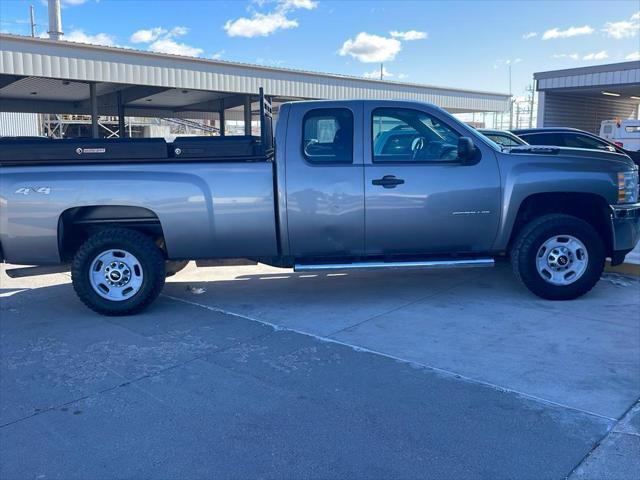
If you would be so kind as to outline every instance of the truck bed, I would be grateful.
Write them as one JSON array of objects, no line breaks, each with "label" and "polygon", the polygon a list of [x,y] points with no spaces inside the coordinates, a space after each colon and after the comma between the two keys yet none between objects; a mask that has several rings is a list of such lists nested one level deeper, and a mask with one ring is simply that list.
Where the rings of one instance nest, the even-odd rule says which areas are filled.
[{"label": "truck bed", "polygon": [[[268,161],[245,161],[238,158],[190,158],[182,160],[168,157],[131,159],[130,150],[126,157],[80,163],[78,159],[47,160],[39,159],[35,163],[27,158],[10,166],[0,167],[0,244],[7,262],[23,264],[44,265],[60,263],[60,239],[64,240],[70,222],[87,217],[94,224],[105,222],[118,223],[119,218],[153,219],[160,225],[169,259],[175,260],[274,256],[278,254],[276,231],[276,210],[273,173],[275,163]],[[158,142],[148,142],[150,152]],[[140,155],[145,156],[145,149],[139,149]]]},{"label": "truck bed", "polygon": [[0,166],[10,166],[69,164],[122,163],[150,163],[184,161],[189,162],[205,161],[210,162],[224,162],[267,161],[271,157],[264,150],[260,137],[248,136],[205,136],[201,137],[179,137],[169,144],[163,138],[145,138],[99,139],[86,138],[68,139],[25,138],[11,137],[0,138]]}]

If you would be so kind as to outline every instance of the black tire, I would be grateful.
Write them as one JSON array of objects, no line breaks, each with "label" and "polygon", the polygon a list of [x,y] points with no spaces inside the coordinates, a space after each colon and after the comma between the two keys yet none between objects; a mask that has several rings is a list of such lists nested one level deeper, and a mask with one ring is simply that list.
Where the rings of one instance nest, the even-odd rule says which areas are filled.
[{"label": "black tire", "polygon": [[[523,227],[512,247],[511,254],[511,262],[515,276],[532,292],[542,298],[552,300],[569,300],[577,298],[589,292],[599,280],[603,271],[605,262],[605,246],[602,238],[590,224],[576,217],[563,214],[548,214],[535,219]],[[552,236],[571,235],[583,243],[588,255],[586,270],[578,279],[567,285],[555,285],[549,282],[538,270],[536,263],[538,253],[545,242]]]},{"label": "black tire", "polygon": [[[83,243],[76,253],[72,266],[72,274],[73,286],[80,300],[91,309],[100,314],[111,316],[120,316],[138,313],[154,301],[162,290],[165,280],[165,259],[163,253],[149,237],[139,232],[133,230],[114,228],[96,233]],[[129,252],[137,258],[143,271],[143,277],[141,285],[137,293],[125,300],[115,301],[104,298],[95,291],[90,282],[90,270],[94,259],[102,253],[110,249],[123,250]]]},{"label": "black tire", "polygon": [[173,276],[182,270],[187,266],[189,262],[185,260],[186,261],[166,261],[166,278]]}]

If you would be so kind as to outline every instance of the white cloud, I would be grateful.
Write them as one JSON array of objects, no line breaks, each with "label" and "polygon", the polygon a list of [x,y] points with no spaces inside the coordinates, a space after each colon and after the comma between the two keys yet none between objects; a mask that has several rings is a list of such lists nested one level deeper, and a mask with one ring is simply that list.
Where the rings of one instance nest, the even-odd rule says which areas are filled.
[{"label": "white cloud", "polygon": [[162,35],[167,33],[167,30],[160,27],[156,27],[149,29],[142,29],[135,32],[130,36],[130,41],[134,43],[149,43],[156,40]]},{"label": "white cloud", "polygon": [[274,12],[269,14],[256,13],[250,18],[242,17],[235,20],[230,20],[225,23],[224,28],[229,36],[234,37],[243,37],[250,38],[258,36],[267,36],[281,29],[288,29],[298,27],[298,21],[287,18],[285,14],[281,12]]},{"label": "white cloud", "polygon": [[280,2],[279,2],[281,8],[286,10],[303,9],[311,10],[317,7],[317,2],[312,0],[285,0]]},{"label": "white cloud", "polygon": [[105,33],[99,33],[94,35],[88,34],[81,30],[74,30],[69,33],[65,35],[61,38],[66,41],[80,43],[99,45],[108,46],[115,46],[114,38],[112,36]]},{"label": "white cloud", "polygon": [[299,25],[297,20],[289,18],[288,14],[296,10],[301,9],[311,10],[317,7],[317,2],[310,0],[279,0],[275,9],[271,12],[265,13],[255,12],[249,17],[241,17],[233,20],[229,20],[225,23],[224,28],[228,35],[232,37],[240,37],[251,38],[259,36],[267,36],[272,34],[279,30],[295,28]]},{"label": "white cloud", "polygon": [[257,64],[274,67],[279,67],[285,64],[284,60],[271,58],[258,57],[257,59],[256,57],[255,63]]},{"label": "white cloud", "polygon": [[[363,77],[370,79],[380,79],[380,69],[375,69],[375,70],[368,72],[363,73]],[[383,65],[382,71],[383,75],[383,79],[386,78],[391,78],[395,76],[394,74],[390,72]]]},{"label": "white cloud", "polygon": [[589,25],[585,25],[581,27],[576,27],[572,26],[565,30],[560,30],[557,28],[555,28],[545,31],[542,37],[543,40],[562,38],[566,38],[583,35],[588,35],[593,33],[594,29]]},{"label": "white cloud", "polygon": [[179,43],[170,38],[162,38],[155,41],[149,45],[149,50],[154,52],[185,56],[191,56],[193,57],[198,56],[203,53],[203,49],[193,47],[184,43]]},{"label": "white cloud", "polygon": [[553,54],[552,57],[558,59],[564,58],[568,58],[573,60],[577,60],[579,59],[579,55],[576,53],[566,54],[562,53],[564,54]]},{"label": "white cloud", "polygon": [[87,0],[62,0],[62,5],[72,5],[70,6],[80,5],[86,3]]},{"label": "white cloud", "polygon": [[539,35],[538,34],[537,32],[529,32],[522,35],[523,40],[524,39],[530,39],[535,37]]},{"label": "white cloud", "polygon": [[640,61],[640,51],[635,51],[637,52],[633,52],[626,56],[625,59],[631,61]]},{"label": "white cloud", "polygon": [[198,56],[203,53],[203,49],[191,46],[187,44],[178,42],[174,40],[175,37],[182,36],[188,33],[188,28],[183,26],[176,26],[169,30],[162,27],[157,27],[139,30],[130,36],[130,41],[134,43],[148,43],[148,50],[155,52],[162,53],[186,56]]},{"label": "white cloud", "polygon": [[172,37],[177,36],[181,36],[187,34],[189,30],[187,27],[181,26],[177,26],[173,28],[172,28],[170,32],[169,31],[168,36]]},{"label": "white cloud", "polygon": [[608,58],[608,54],[607,51],[602,50],[604,51],[590,53],[582,57],[583,60],[602,60]]},{"label": "white cloud", "polygon": [[338,53],[342,56],[349,55],[364,63],[391,61],[401,51],[401,43],[398,39],[384,37],[362,32],[357,35],[355,39],[347,39]]},{"label": "white cloud", "polygon": [[615,22],[607,22],[603,29],[605,35],[615,39],[631,38],[636,36],[640,31],[640,11],[630,17],[630,20],[626,21],[626,20]]},{"label": "white cloud", "polygon": [[404,41],[408,41],[426,39],[428,35],[426,32],[418,31],[414,30],[404,31],[405,32],[397,31],[391,31],[390,33],[391,37],[400,39]]},{"label": "white cloud", "polygon": [[617,39],[630,38],[635,36],[638,34],[639,24],[638,22],[626,21],[620,21],[618,22],[607,22],[603,30],[607,36]]},{"label": "white cloud", "polygon": [[217,60],[221,59],[224,54],[226,53],[224,49],[221,50],[211,55],[211,58],[215,60]]}]

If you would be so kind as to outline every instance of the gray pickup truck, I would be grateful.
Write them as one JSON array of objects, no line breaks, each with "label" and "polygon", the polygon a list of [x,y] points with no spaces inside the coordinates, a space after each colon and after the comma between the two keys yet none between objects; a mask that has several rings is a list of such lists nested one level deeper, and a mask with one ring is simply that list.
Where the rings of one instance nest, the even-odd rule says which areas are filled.
[{"label": "gray pickup truck", "polygon": [[426,268],[490,266],[498,256],[509,255],[517,278],[539,297],[555,300],[572,299],[587,293],[600,278],[607,256],[615,264],[620,263],[640,238],[637,167],[624,155],[580,149],[523,146],[508,149],[501,147],[434,105],[404,101],[353,100],[347,101],[311,101],[282,104],[274,140],[269,100],[260,96],[261,136],[179,138],[168,144],[162,139],[83,140],[3,139],[0,143],[0,256],[5,262],[36,267],[9,269],[10,276],[44,272],[49,265],[70,266],[75,291],[87,306],[104,315],[134,314],[150,304],[162,290],[165,278],[190,260],[229,263],[251,261],[303,271],[367,268]]}]

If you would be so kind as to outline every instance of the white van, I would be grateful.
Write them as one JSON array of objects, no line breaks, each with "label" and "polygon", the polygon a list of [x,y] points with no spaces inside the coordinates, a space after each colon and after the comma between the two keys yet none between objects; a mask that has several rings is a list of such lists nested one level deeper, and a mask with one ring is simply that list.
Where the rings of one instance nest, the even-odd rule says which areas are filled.
[{"label": "white van", "polygon": [[620,147],[630,151],[640,151],[640,120],[633,120],[606,120],[601,123],[600,133],[600,137],[604,138],[614,143]]}]

